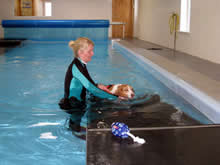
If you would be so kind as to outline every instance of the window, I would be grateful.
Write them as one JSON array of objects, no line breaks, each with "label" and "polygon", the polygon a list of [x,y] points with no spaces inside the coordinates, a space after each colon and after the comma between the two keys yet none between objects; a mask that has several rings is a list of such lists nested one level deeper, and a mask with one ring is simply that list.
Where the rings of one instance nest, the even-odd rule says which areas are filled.
[{"label": "window", "polygon": [[52,14],[52,3],[47,1],[45,3],[45,9],[44,7],[45,12],[45,16],[51,16]]},{"label": "window", "polygon": [[190,32],[190,24],[191,8],[191,0],[181,0],[181,9],[180,13],[181,11],[180,16],[180,31],[183,32]]}]

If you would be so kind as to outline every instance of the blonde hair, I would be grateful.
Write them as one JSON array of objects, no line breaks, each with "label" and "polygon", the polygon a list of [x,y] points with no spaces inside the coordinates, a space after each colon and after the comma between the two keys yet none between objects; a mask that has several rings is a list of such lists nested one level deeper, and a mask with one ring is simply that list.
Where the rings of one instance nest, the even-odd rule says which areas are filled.
[{"label": "blonde hair", "polygon": [[76,40],[74,41],[71,40],[69,43],[69,47],[73,49],[75,56],[76,57],[78,57],[78,50],[84,50],[88,49],[89,44],[90,45],[94,46],[94,43],[89,39],[85,37],[81,37]]}]

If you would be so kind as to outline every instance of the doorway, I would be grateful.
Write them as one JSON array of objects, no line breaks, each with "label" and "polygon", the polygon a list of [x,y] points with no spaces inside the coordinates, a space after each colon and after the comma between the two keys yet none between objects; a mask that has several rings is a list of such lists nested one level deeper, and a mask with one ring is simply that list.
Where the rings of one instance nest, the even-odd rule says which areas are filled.
[{"label": "doorway", "polygon": [[[112,0],[112,22],[121,22],[125,23],[125,30],[124,37],[127,38],[133,38],[133,31],[134,13],[134,0]],[[112,25],[112,38],[123,38],[123,25]]]}]

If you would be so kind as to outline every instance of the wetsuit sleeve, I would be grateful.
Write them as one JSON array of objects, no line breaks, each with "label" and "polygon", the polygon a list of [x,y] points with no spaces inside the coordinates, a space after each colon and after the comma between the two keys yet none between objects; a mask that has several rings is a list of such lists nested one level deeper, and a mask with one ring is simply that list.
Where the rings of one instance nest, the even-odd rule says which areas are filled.
[{"label": "wetsuit sleeve", "polygon": [[117,99],[117,96],[115,96],[104,91],[98,88],[87,79],[79,70],[76,66],[75,64],[72,69],[72,73],[74,73],[74,77],[80,81],[85,88],[95,96],[101,98],[105,99],[109,99],[114,100],[112,99]]}]

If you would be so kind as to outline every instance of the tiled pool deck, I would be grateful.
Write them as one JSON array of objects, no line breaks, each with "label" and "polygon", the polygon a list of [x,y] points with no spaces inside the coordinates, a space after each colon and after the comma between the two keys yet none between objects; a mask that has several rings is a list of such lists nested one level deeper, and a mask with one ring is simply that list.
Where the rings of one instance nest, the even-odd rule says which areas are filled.
[{"label": "tiled pool deck", "polygon": [[[213,63],[187,54],[176,51],[175,55],[171,49],[166,48],[137,39],[131,40],[122,40],[118,42],[150,60],[157,65],[163,68],[169,72],[179,77],[193,86],[197,88],[203,92],[217,101],[220,102],[220,64]],[[153,47],[154,48],[162,48],[162,50],[148,50]],[[153,53],[149,55],[149,51]]]}]

